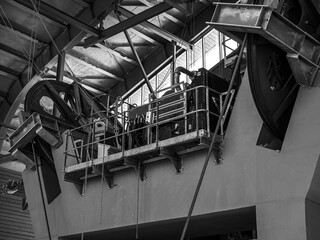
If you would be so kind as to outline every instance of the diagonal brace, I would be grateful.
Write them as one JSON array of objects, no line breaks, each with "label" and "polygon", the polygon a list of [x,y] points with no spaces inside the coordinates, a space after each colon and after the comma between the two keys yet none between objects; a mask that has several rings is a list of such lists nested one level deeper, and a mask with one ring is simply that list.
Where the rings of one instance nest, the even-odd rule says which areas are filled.
[{"label": "diagonal brace", "polygon": [[90,47],[102,41],[134,26],[138,24],[156,16],[172,8],[172,6],[168,5],[169,4],[163,2],[163,3],[158,4],[155,6],[144,11],[143,12],[132,17],[103,31],[102,32],[100,36],[101,37],[90,37],[85,40],[85,47]]}]

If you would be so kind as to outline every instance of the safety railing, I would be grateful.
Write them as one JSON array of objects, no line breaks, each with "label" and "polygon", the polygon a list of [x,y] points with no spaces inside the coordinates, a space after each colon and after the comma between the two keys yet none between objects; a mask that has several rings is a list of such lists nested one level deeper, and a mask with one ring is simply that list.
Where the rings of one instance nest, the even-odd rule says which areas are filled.
[{"label": "safety railing", "polygon": [[[204,134],[209,138],[214,130],[220,114],[223,114],[225,118],[229,112],[234,93],[232,90],[232,96],[229,101],[227,110],[224,114],[221,111],[226,93],[222,93],[203,85],[191,88],[188,84],[180,83],[171,87],[161,90],[165,92],[161,98],[150,101],[150,103],[130,109],[124,110],[124,104],[130,105],[119,98],[110,117],[103,119],[91,119],[89,124],[80,128],[69,130],[67,134],[65,148],[65,167],[84,163],[103,158],[103,162],[107,162],[110,155],[120,153],[123,157],[125,151],[152,144],[157,147],[160,142],[178,136],[182,136],[192,132],[196,138]],[[222,121],[220,128],[220,135],[223,136],[224,132],[224,121]],[[85,137],[76,133],[83,129],[86,129]],[[113,128],[108,128],[112,119]],[[173,144],[180,144],[176,142]]]}]

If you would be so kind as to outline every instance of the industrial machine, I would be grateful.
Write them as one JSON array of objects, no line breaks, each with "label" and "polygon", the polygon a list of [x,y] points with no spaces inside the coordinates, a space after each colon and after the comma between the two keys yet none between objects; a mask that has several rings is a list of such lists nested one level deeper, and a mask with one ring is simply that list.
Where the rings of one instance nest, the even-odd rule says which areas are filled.
[{"label": "industrial machine", "polygon": [[[35,85],[26,96],[24,123],[10,137],[12,155],[28,166],[23,174],[24,184],[37,239],[178,239],[184,227],[187,239],[292,239],[307,240],[320,239],[319,175],[320,110],[317,103],[320,97],[319,86],[319,35],[320,7],[318,1],[286,0],[275,1],[259,0],[234,3],[216,2],[212,20],[207,23],[247,46],[247,71],[242,80],[238,71],[243,48],[241,48],[231,77],[223,77],[204,69],[193,72],[180,68],[176,70],[174,84],[163,91],[162,98],[151,98],[149,103],[138,107],[130,105],[120,98],[113,98],[109,95],[95,96],[77,83],[71,85],[59,82],[42,81]],[[188,75],[192,84],[179,82],[180,73]],[[208,165],[201,169],[204,159],[210,159],[208,149],[214,154]],[[193,215],[186,218],[190,204],[194,207]],[[200,172],[206,175],[203,181],[198,181]]]}]

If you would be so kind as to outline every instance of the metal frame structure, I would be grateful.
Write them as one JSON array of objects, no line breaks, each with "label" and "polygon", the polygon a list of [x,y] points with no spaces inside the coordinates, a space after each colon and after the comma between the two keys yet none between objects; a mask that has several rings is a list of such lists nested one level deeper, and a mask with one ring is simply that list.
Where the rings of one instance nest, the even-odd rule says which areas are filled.
[{"label": "metal frame structure", "polygon": [[[0,24],[1,29],[4,29],[13,38],[23,38],[26,43],[31,42],[40,48],[39,52],[35,55],[32,61],[37,71],[28,66],[22,73],[12,72],[8,69],[4,67],[0,68],[5,74],[0,75],[6,78],[9,73],[18,81],[14,81],[11,85],[8,93],[1,102],[1,111],[5,113],[0,120],[9,124],[17,108],[14,101],[19,94],[23,89],[29,81],[34,82],[42,76],[35,76],[36,73],[43,75],[46,71],[55,72],[53,68],[57,60],[54,56],[66,54],[66,58],[70,53],[71,49],[77,46],[84,46],[82,42],[88,33],[89,36],[100,36],[100,32],[111,30],[109,29],[103,29],[103,20],[107,16],[113,16],[112,10],[114,10],[113,1],[105,2],[106,1],[96,0],[89,3],[81,0],[77,0],[74,8],[83,9],[76,15],[72,15],[75,11],[69,13],[64,10],[64,4],[53,5],[36,1],[28,2],[17,0],[6,0],[3,6],[12,9],[16,8],[23,12],[27,13],[41,25],[47,26],[49,31],[33,36],[28,36],[27,30],[17,26],[9,27]],[[123,24],[123,29],[144,39],[151,41],[152,45],[144,44],[135,44],[135,46],[152,47],[154,52],[152,57],[157,56],[157,61],[149,61],[145,64],[145,59],[141,57],[141,51],[138,52],[147,74],[151,72],[156,65],[158,61],[163,62],[170,54],[171,50],[162,53],[158,55],[159,51],[165,49],[168,44],[173,40],[182,46],[188,49],[191,45],[187,42],[190,37],[185,38],[181,38],[169,31],[163,29],[150,22],[139,20],[136,26],[127,25],[127,23],[142,16],[146,16],[144,12],[133,15],[126,9],[134,4],[139,7],[156,16],[160,13],[154,10],[164,6],[176,9],[180,12],[180,17],[174,20],[174,10],[168,13],[164,13],[165,17],[174,24],[176,29],[181,21],[181,17],[188,12],[181,12],[186,6],[178,4],[173,4],[169,5],[165,3],[152,6],[150,1],[137,1],[133,2],[123,1],[119,9],[122,15],[127,18],[126,24]],[[105,43],[96,45],[106,53],[110,55],[118,66],[119,70],[124,71],[121,63],[130,65],[131,77],[129,83],[126,75],[122,76],[107,69],[100,68],[101,71],[109,72],[104,81],[110,81],[108,88],[114,87],[115,95],[122,95],[123,84],[116,81],[116,79],[124,79],[127,85],[135,84],[138,81],[136,71],[139,65],[133,58],[131,54],[114,47],[105,40]],[[61,67],[57,72],[59,82],[66,76],[74,80],[74,77],[67,76],[68,72],[72,74],[68,65],[61,64],[68,68],[64,74]],[[94,83],[99,78],[92,78],[91,81],[83,81],[84,84],[88,84],[92,88],[97,87]],[[2,139],[6,132],[6,128],[2,127],[0,131]],[[204,4],[200,4],[198,9],[203,9],[208,6]],[[85,59],[87,55],[76,55],[77,58]],[[206,15],[210,17],[210,11],[206,11]],[[89,64],[83,66],[90,68]],[[52,30],[48,27],[52,25]],[[99,66],[95,69],[99,70]],[[33,76],[31,80],[29,76]],[[132,72],[132,65],[134,68]]]},{"label": "metal frame structure", "polygon": [[[214,149],[217,153],[214,156],[221,156],[221,145],[224,134],[224,120],[230,110],[230,105],[234,98],[235,90],[231,90],[231,95],[228,101],[226,110],[222,113],[222,105],[224,105],[224,98],[227,93],[221,93],[206,86],[200,86],[187,89],[184,83],[180,83],[161,90],[162,92],[181,87],[183,90],[167,95],[159,99],[150,99],[150,103],[145,105],[148,109],[147,116],[148,120],[145,125],[134,129],[127,128],[124,132],[118,133],[110,137],[106,136],[105,126],[107,126],[109,119],[98,119],[88,124],[86,128],[90,129],[87,140],[79,139],[76,131],[82,131],[83,127],[70,130],[66,133],[64,172],[65,176],[65,180],[75,183],[81,193],[83,179],[101,176],[101,167],[105,168],[105,172],[109,175],[107,182],[110,188],[115,184],[111,175],[120,170],[132,167],[136,168],[143,166],[140,170],[140,179],[144,180],[146,176],[143,165],[168,158],[173,164],[177,173],[182,173],[181,155],[209,147],[212,136],[212,132],[215,130],[210,128],[210,119],[213,117],[218,118],[223,115],[220,125],[220,130],[219,135],[215,138],[216,145]],[[167,123],[171,123],[178,120],[183,122],[184,130],[171,137],[163,139],[160,138],[159,127]],[[115,122],[120,121],[123,126],[129,126],[130,120],[130,110],[124,111],[123,106],[127,103],[118,98],[119,106],[114,106],[112,113]],[[130,136],[143,131],[146,133],[147,141],[140,146],[130,145]],[[219,103],[218,110],[220,111],[220,115],[211,112],[209,108],[209,91],[213,94]],[[196,109],[186,113],[187,105],[187,95],[193,92],[195,95],[195,99]],[[206,107],[203,109],[198,108],[199,91],[206,91]],[[173,97],[181,97],[182,100],[160,105],[160,102]],[[206,119],[204,127],[200,122],[200,115]],[[195,119],[194,126],[191,126],[190,117]],[[111,146],[106,142],[116,142],[116,145]],[[166,109],[172,109],[168,111],[162,112]],[[120,112],[116,111],[120,108]],[[96,171],[97,167],[100,171]]]}]

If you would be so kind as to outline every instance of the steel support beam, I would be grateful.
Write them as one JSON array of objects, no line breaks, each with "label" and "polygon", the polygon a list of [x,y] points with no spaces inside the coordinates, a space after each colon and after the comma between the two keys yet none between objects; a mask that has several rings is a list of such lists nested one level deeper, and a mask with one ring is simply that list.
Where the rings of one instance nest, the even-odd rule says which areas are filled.
[{"label": "steel support beam", "polygon": [[[81,77],[76,77],[80,80],[80,84],[88,90],[97,94],[103,94],[103,92],[96,89],[91,86],[84,81],[82,80],[85,80]],[[56,75],[57,73],[53,70],[48,70],[47,74],[42,78],[47,79],[56,79]],[[65,82],[71,84],[75,81],[71,78],[73,77],[67,72],[64,72],[64,78]]]},{"label": "steel support beam", "polygon": [[[34,11],[30,1],[23,1],[19,2],[19,0],[3,0],[9,3],[11,5],[19,9],[32,15],[36,17],[38,17],[38,14]],[[40,14],[41,19],[49,23],[57,26],[62,28],[66,27],[65,25],[60,22],[56,21],[51,18],[48,17],[41,13]],[[41,7],[43,3],[44,2],[41,2]],[[27,4],[29,5],[24,5]]]},{"label": "steel support beam", "polygon": [[11,79],[15,81],[19,81],[19,77],[17,76],[4,71],[0,70],[0,75]]},{"label": "steel support beam", "polygon": [[[125,47],[123,48],[129,47],[128,43],[122,42],[114,42],[110,43],[106,41],[104,41],[104,45],[109,48],[112,49],[120,48]],[[141,42],[135,42],[135,46],[138,47],[153,47],[154,45],[149,43]],[[131,28],[130,30],[127,31],[131,32]],[[163,45],[161,44],[159,43],[159,45]]]},{"label": "steel support beam", "polygon": [[164,0],[164,2],[165,2],[174,8],[175,8],[187,16],[190,15],[190,12],[186,9],[180,5],[176,3],[175,3],[171,0]]},{"label": "steel support beam", "polygon": [[129,30],[129,31],[140,37],[145,40],[157,46],[161,46],[163,45],[159,42],[150,37],[145,34],[142,33],[134,27]]},{"label": "steel support beam", "polygon": [[[168,19],[174,23],[183,27],[184,27],[184,23],[178,19],[171,15],[167,13],[163,13],[163,17],[164,16]],[[140,2],[149,7],[151,7],[155,6],[156,3],[154,1],[148,0],[139,0]],[[172,7],[174,7],[173,5]]]},{"label": "steel support beam", "polygon": [[157,5],[144,11],[140,14],[134,15],[129,19],[126,20],[107,29],[102,32],[101,37],[91,37],[85,40],[86,47],[89,47],[119,33],[145,21],[162,13],[172,8],[171,6],[165,3],[161,3]]},{"label": "steel support beam", "polygon": [[0,43],[0,49],[7,53],[8,54],[3,54],[9,56],[9,57],[12,56],[14,57],[12,58],[18,61],[23,62],[27,61],[27,56],[26,56],[22,53],[20,52],[22,51],[17,51],[16,49],[12,49],[12,48],[7,46]]},{"label": "steel support beam", "polygon": [[199,0],[199,2],[200,2],[206,6],[212,6],[212,3],[208,0]]},{"label": "steel support beam", "polygon": [[[57,59],[55,58],[56,54],[62,51],[67,51],[69,50],[81,41],[82,38],[85,37],[86,33],[71,25],[69,29],[65,31],[58,37],[55,40],[58,49],[51,45],[51,56],[47,56],[48,51],[43,51],[43,53],[38,56],[37,59],[42,59],[43,65],[38,67],[48,66],[49,69],[56,63]],[[95,26],[107,15],[113,10],[113,1],[95,0],[90,8],[84,10],[77,18],[81,21],[90,25],[91,26]],[[11,121],[16,111],[29,89],[37,82],[42,78],[36,74],[19,93],[19,94],[14,96],[15,100],[8,111],[4,111],[2,112],[4,123],[10,124]],[[0,129],[0,149],[2,148],[3,140],[1,140],[6,134],[6,128],[2,127]]]},{"label": "steel support beam", "polygon": [[35,6],[33,2],[32,3],[33,8],[43,15],[45,13],[51,17],[49,18],[57,18],[83,31],[94,36],[99,36],[100,31],[94,27],[84,22],[77,18],[73,17],[58,9],[44,2],[41,2],[41,5],[39,9],[36,9],[36,4]]},{"label": "steel support beam", "polygon": [[[93,26],[97,25],[100,21],[100,19],[102,19],[107,15],[113,10],[113,1],[96,0],[93,5],[90,9],[86,9],[78,18],[80,20],[84,22],[86,22],[90,25]],[[73,26],[71,26],[69,31],[64,32],[56,39],[56,43],[61,52],[63,50],[67,52],[69,51],[76,45],[86,36],[86,32],[80,30]],[[52,51],[55,54],[53,55],[57,54],[57,50],[53,48]]]},{"label": "steel support beam", "polygon": [[[130,32],[134,34],[151,43],[152,44],[156,45],[157,46],[161,46],[163,45],[152,38],[145,34],[141,32],[139,28],[136,26],[133,27],[127,30]],[[109,15],[110,16],[116,19],[117,18],[116,14],[115,14],[111,12]],[[126,18],[123,18],[125,19],[122,19],[123,22]]]},{"label": "steel support beam", "polygon": [[18,55],[12,52],[9,52],[5,50],[1,49],[0,50],[0,56],[3,55],[4,55],[10,58],[19,62],[27,64],[27,60],[21,56]]},{"label": "steel support beam", "polygon": [[86,8],[90,7],[90,4],[82,0],[71,0],[74,2],[81,6],[81,7]]},{"label": "steel support beam", "polygon": [[7,77],[12,76],[12,79],[16,77],[20,78],[19,75],[20,73],[18,71],[14,71],[14,70],[7,67],[3,66],[0,65],[0,71],[3,73],[7,74]]},{"label": "steel support beam", "polygon": [[124,79],[117,76],[103,69],[97,67],[87,62],[69,54],[68,54],[66,58],[66,59],[70,58],[69,59],[79,64],[83,65],[96,71],[112,79],[119,81],[124,81]]},{"label": "steel support beam", "polygon": [[142,6],[146,6],[138,0],[123,0],[121,3],[122,6],[132,6],[137,7],[137,6],[141,7]]},{"label": "steel support beam", "polygon": [[109,48],[103,44],[99,43],[95,45],[101,49],[101,50],[109,53],[115,56],[116,57],[120,58],[136,66],[138,66],[138,63],[134,60],[124,54],[110,48]]},{"label": "steel support beam", "polygon": [[[161,46],[163,45],[152,38],[145,34],[141,32],[139,27],[137,26],[135,26],[133,27],[127,30],[130,30],[128,31],[138,36],[152,44],[157,46]],[[109,15],[110,16],[116,19],[117,17],[117,15],[111,12]],[[127,19],[123,17],[122,21],[126,20]],[[122,17],[121,15],[120,17]]]},{"label": "steel support beam", "polygon": [[4,30],[18,37],[20,37],[33,43],[40,44],[44,44],[46,43],[38,42],[40,41],[19,31],[13,29],[9,27],[5,26],[1,24],[0,25],[0,29]]},{"label": "steel support beam", "polygon": [[[167,31],[147,21],[143,22],[141,22],[140,25],[154,32],[154,33],[170,42],[175,41],[177,44],[178,45],[186,49],[190,48],[192,45],[186,41]],[[125,9],[120,7],[119,10],[123,16],[127,17],[128,19],[126,20],[130,20],[133,17],[138,15],[135,15],[131,12]]]},{"label": "steel support beam", "polygon": [[60,53],[62,54],[60,55],[58,55],[57,72],[56,76],[56,80],[62,82],[63,80],[64,72],[65,58],[66,54],[64,51]]},{"label": "steel support beam", "polygon": [[240,32],[258,34],[266,39],[286,52],[288,61],[296,81],[300,85],[308,87],[320,86],[320,68],[319,64],[320,58],[320,42],[278,13],[270,7],[262,5],[240,4],[217,4],[214,14],[212,18],[212,22],[207,23],[227,35],[233,32]]}]

